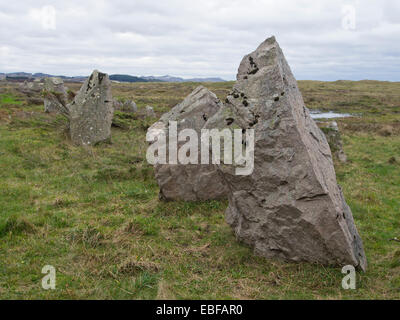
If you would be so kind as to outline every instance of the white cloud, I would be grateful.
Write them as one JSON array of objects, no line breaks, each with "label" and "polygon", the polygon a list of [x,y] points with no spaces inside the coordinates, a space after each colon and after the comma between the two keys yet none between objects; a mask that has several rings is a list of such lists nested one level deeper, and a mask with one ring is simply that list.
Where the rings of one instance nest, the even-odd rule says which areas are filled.
[{"label": "white cloud", "polygon": [[[136,75],[153,75],[169,74],[186,77],[199,76],[220,76],[226,79],[233,79],[242,56],[253,50],[266,38],[274,34],[284,51],[293,71],[298,79],[319,79],[324,80],[347,79],[361,79],[400,80],[399,72],[400,4],[395,0],[341,0],[337,1],[323,0],[278,1],[266,0],[206,0],[198,1],[168,0],[151,2],[147,0],[81,1],[23,0],[0,4],[0,44],[7,52],[1,49],[0,72],[22,71],[72,75],[85,75],[95,68],[111,73],[124,73]],[[354,31],[342,29],[342,5],[351,5],[355,7],[356,18]],[[56,10],[56,30],[43,28],[41,9],[46,6],[53,6]]]}]

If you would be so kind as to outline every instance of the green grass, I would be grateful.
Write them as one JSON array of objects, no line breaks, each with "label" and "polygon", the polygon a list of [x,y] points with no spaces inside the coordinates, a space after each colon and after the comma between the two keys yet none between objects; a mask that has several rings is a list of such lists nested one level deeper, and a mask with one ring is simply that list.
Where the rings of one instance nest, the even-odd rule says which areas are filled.
[{"label": "green grass", "polygon": [[22,101],[17,99],[14,95],[10,94],[0,94],[0,104],[3,105],[7,104],[16,105],[21,105],[22,103]]},{"label": "green grass", "polygon": [[[113,128],[112,144],[85,149],[73,146],[65,135],[65,122],[62,118],[42,113],[42,108],[25,102],[16,105],[12,102],[20,99],[12,87],[1,96],[0,111],[0,299],[246,299],[379,299],[400,298],[400,244],[389,239],[400,236],[400,147],[398,104],[400,85],[395,83],[343,82],[299,82],[306,102],[315,99],[310,107],[322,109],[322,101],[328,101],[329,110],[347,101],[357,101],[351,107],[340,106],[340,111],[362,112],[366,117],[345,119],[339,122],[349,163],[336,165],[336,171],[364,243],[369,265],[367,272],[358,274],[357,290],[345,291],[341,286],[341,269],[303,263],[283,263],[254,256],[251,249],[237,241],[223,218],[227,201],[185,202],[160,202],[152,168],[145,160],[146,145],[144,133],[153,120],[117,115],[123,123],[120,128]],[[168,110],[199,84],[136,83],[115,85],[113,89],[114,97],[133,98],[141,109],[148,104],[153,105],[158,115]],[[57,268],[56,291],[41,289],[42,267],[49,264]],[[204,84],[222,98],[230,89],[232,83]],[[378,112],[372,111],[379,106],[382,110]],[[75,90],[76,85],[67,85]],[[385,127],[390,133],[384,134]]]}]

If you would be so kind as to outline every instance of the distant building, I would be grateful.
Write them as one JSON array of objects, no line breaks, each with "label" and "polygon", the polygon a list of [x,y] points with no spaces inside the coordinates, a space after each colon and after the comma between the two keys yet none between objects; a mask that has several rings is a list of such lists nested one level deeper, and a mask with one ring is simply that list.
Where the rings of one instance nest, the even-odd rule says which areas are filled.
[{"label": "distant building", "polygon": [[0,81],[3,80],[7,79],[6,78],[6,75],[4,74],[0,74]]}]

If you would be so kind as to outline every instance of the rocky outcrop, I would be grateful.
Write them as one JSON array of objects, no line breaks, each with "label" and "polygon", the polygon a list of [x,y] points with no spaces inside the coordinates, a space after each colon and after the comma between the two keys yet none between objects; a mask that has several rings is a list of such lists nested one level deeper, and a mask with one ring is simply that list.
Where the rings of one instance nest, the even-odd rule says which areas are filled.
[{"label": "rocky outcrop", "polygon": [[[157,164],[154,166],[156,179],[160,188],[160,198],[166,200],[183,200],[187,201],[204,200],[226,198],[227,189],[221,178],[218,174],[215,165],[209,164],[200,164],[200,148],[198,152],[199,156],[198,164]],[[163,115],[160,120],[151,126],[148,131],[157,130],[164,133],[168,138],[169,132],[168,126],[170,121],[176,121],[178,133],[187,128],[194,129],[200,137],[201,128],[202,129],[207,120],[217,112],[222,106],[220,100],[212,92],[201,86],[197,88],[179,104],[174,107],[171,111]],[[179,143],[178,148],[183,144]]]},{"label": "rocky outcrop", "polygon": [[154,117],[152,118],[156,117],[156,115],[154,111],[153,107],[149,106],[148,104],[145,108],[145,113],[146,117]]},{"label": "rocky outcrop", "polygon": [[68,98],[66,90],[64,86],[63,80],[60,78],[47,77],[44,81],[44,111],[50,113],[50,112],[61,113],[69,117],[69,111],[67,107]]},{"label": "rocky outcrop", "polygon": [[86,146],[93,145],[102,142],[109,141],[111,137],[111,127],[114,110],[111,89],[111,83],[107,74],[95,70],[91,75],[84,83],[75,97],[73,101],[68,107],[70,111],[70,132],[73,143]]},{"label": "rocky outcrop", "polygon": [[113,102],[113,106],[115,111],[118,111],[128,113],[136,113],[138,109],[136,104],[134,101],[130,100],[121,101],[114,99]]},{"label": "rocky outcrop", "polygon": [[245,56],[240,64],[235,85],[225,102],[225,106],[205,124],[207,128],[240,128],[244,131],[254,129],[255,134],[254,157],[254,171],[249,175],[241,176],[235,175],[235,166],[222,165],[218,167],[228,187],[229,206],[226,213],[227,222],[232,226],[237,238],[253,247],[256,253],[268,258],[276,258],[294,262],[305,261],[327,265],[352,265],[364,271],[367,263],[361,239],[354,224],[352,214],[337,183],[330,149],[324,135],[310,116],[289,66],[276,40],[272,37],[263,42],[255,51]]},{"label": "rocky outcrop", "polygon": [[129,113],[136,113],[138,110],[138,108],[135,102],[131,100],[126,100],[123,107],[123,111]]},{"label": "rocky outcrop", "polygon": [[347,157],[343,149],[343,144],[339,128],[336,121],[332,121],[330,122],[317,122],[318,126],[322,131],[327,139],[329,145],[333,156],[341,162],[343,163],[347,162]]},{"label": "rocky outcrop", "polygon": [[41,92],[44,86],[42,82],[38,79],[34,79],[36,80],[30,82],[25,80],[24,82],[20,84],[19,89],[19,91],[29,96],[33,95],[33,94]]}]

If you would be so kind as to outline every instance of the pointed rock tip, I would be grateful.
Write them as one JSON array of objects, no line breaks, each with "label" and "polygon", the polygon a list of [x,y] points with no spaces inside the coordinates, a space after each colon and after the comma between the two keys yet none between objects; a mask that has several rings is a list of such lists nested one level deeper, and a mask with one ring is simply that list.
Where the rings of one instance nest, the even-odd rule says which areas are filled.
[{"label": "pointed rock tip", "polygon": [[275,36],[270,36],[272,37],[267,38],[265,41],[260,44],[256,50],[256,51],[264,48],[269,47],[276,45],[280,46],[276,40]]},{"label": "pointed rock tip", "polygon": [[200,85],[196,87],[195,91],[199,90],[208,89],[206,88],[202,85]]},{"label": "pointed rock tip", "polygon": [[204,90],[209,91],[207,88],[202,85],[200,85],[194,89],[191,94],[194,94]]},{"label": "pointed rock tip", "polygon": [[92,71],[92,75],[98,74],[101,75],[107,75],[107,73],[102,72],[97,69],[95,69]]},{"label": "pointed rock tip", "polygon": [[276,42],[276,39],[274,35],[272,35],[272,36],[266,39],[265,42],[273,43]]},{"label": "pointed rock tip", "polygon": [[103,82],[101,81],[103,80],[105,76],[106,77],[108,78],[108,74],[106,73],[104,73],[98,70],[99,69],[94,69],[92,73],[89,78],[90,79],[97,78],[99,82]]}]

